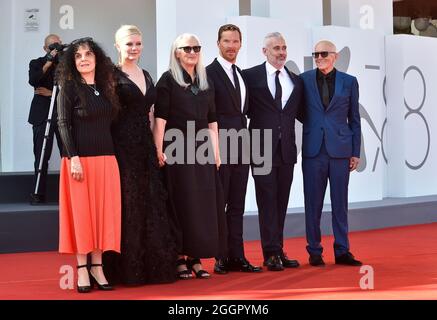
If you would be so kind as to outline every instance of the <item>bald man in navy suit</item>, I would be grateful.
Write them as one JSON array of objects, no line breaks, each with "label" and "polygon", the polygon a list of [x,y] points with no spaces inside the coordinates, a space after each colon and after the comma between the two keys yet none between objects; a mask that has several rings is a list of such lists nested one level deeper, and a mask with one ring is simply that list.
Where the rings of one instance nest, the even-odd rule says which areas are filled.
[{"label": "bald man in navy suit", "polygon": [[303,124],[302,166],[304,181],[307,250],[310,256],[309,263],[313,266],[325,266],[322,254],[320,223],[324,199],[328,180],[330,185],[333,230],[335,239],[334,245],[335,259],[336,264],[356,266],[362,266],[361,262],[355,259],[350,250],[348,235],[348,188],[350,172],[354,171],[359,163],[361,140],[361,130],[359,108],[359,91],[357,79],[352,76],[335,69],[334,65],[338,55],[335,45],[329,41],[321,41],[316,44],[313,54],[317,68],[301,75],[304,85],[305,104],[298,118]]}]

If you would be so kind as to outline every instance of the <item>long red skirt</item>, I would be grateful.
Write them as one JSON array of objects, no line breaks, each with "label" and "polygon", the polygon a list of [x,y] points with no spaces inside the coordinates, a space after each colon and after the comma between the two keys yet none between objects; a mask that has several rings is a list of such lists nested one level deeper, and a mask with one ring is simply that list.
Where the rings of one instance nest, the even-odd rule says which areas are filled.
[{"label": "long red skirt", "polygon": [[79,182],[73,179],[71,175],[71,161],[66,158],[62,158],[60,176],[59,209],[60,226],[59,239],[59,253],[86,254],[96,250],[120,252],[121,218],[121,198],[119,168],[115,156],[97,156],[95,157],[81,157],[80,159],[84,174],[83,180]]}]

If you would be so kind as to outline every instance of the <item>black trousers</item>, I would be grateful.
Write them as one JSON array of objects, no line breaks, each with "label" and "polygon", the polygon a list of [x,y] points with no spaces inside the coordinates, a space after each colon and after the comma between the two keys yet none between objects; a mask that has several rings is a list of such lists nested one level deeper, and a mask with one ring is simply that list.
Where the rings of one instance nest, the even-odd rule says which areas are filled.
[{"label": "black trousers", "polygon": [[273,165],[270,174],[266,175],[253,175],[255,184],[256,198],[258,208],[258,212],[262,249],[265,261],[272,255],[280,255],[283,251],[283,233],[289,198],[293,178],[294,164],[285,164],[282,160],[280,144],[273,156]]},{"label": "black trousers", "polygon": [[225,208],[227,223],[228,257],[233,258],[244,258],[243,230],[243,218],[245,205],[245,201],[249,171],[249,164],[225,164],[220,166],[219,175],[223,188]]},{"label": "black trousers", "polygon": [[[53,138],[56,133],[56,137],[59,150],[60,153],[62,149],[62,144],[58,128],[56,121],[53,121],[50,128],[49,134],[46,145],[46,150],[44,155],[42,168],[39,185],[37,192],[38,195],[45,195],[46,191],[46,185],[48,166],[49,161],[51,156],[53,145]],[[32,191],[34,194],[36,185],[40,161],[44,139],[45,132],[46,128],[46,122],[41,123],[43,124],[33,126],[33,150],[35,158],[34,165],[34,170],[35,174],[34,183]]]}]

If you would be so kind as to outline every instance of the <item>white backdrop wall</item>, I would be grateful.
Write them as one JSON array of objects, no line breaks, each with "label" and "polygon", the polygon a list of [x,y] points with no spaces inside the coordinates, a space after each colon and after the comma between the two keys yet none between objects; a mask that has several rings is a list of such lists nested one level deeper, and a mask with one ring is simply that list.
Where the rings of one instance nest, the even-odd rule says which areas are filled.
[{"label": "white backdrop wall", "polygon": [[[239,0],[214,1],[194,0],[181,1],[175,0],[136,0],[137,8],[134,21],[129,20],[130,15],[118,13],[113,1],[107,8],[110,12],[111,22],[101,20],[96,38],[110,51],[113,44],[112,36],[115,29],[121,23],[142,23],[141,17],[148,21],[156,21],[153,28],[143,27],[153,34],[148,42],[154,42],[146,51],[145,64],[154,64],[157,79],[167,69],[171,43],[178,34],[188,32],[197,34],[202,41],[205,64],[210,63],[217,54],[217,28],[227,22],[238,24],[243,32],[243,46],[237,63],[243,68],[262,63],[265,59],[261,51],[263,38],[269,32],[278,31],[284,34],[288,44],[289,60],[287,64],[294,72],[300,73],[313,67],[311,56],[313,44],[321,39],[330,39],[336,43],[341,56],[337,68],[356,76],[360,85],[360,98],[363,134],[362,163],[358,171],[351,176],[350,197],[351,202],[378,200],[386,196],[397,196],[402,197],[437,194],[436,175],[434,169],[437,165],[436,145],[432,135],[437,129],[437,92],[431,88],[437,79],[437,57],[429,53],[437,52],[437,39],[400,36],[391,36],[392,10],[387,4],[389,0],[374,1],[354,0],[332,1],[334,14],[343,12],[343,18],[348,21],[346,27],[322,26],[322,0],[308,0],[303,3],[293,0],[251,0],[252,16],[239,17]],[[80,26],[75,32],[70,30],[59,30],[59,8],[64,2],[57,0],[1,0],[0,8],[4,18],[0,21],[1,30],[0,41],[8,44],[0,53],[0,57],[4,62],[0,76],[0,108],[2,171],[31,171],[33,159],[32,150],[32,130],[26,121],[33,92],[27,82],[27,69],[29,60],[43,54],[42,45],[44,37],[53,29],[59,31],[69,41],[88,30],[92,31],[101,10],[94,5],[88,15],[79,14],[87,8],[85,0],[71,0],[77,5],[76,24]],[[295,177],[288,207],[303,207],[301,166],[300,159],[295,168]],[[39,30],[35,32],[24,32],[24,11],[30,8],[39,8]],[[248,190],[246,211],[257,211],[252,179]],[[373,30],[360,30],[369,18],[369,10],[361,11],[362,5],[370,5],[373,13]],[[387,107],[384,102],[383,83],[385,72],[387,80],[386,93]],[[148,50],[156,50],[156,57],[146,55]],[[55,169],[59,166],[55,157],[50,168]],[[301,126],[297,125],[297,137],[301,136]],[[384,54],[384,36],[388,53]],[[408,112],[406,103],[413,112]],[[50,18],[50,11],[56,9]],[[151,12],[155,5],[156,12]]]},{"label": "white backdrop wall", "polygon": [[342,26],[375,31],[383,35],[393,34],[393,0],[331,0],[332,24],[338,26]]},{"label": "white backdrop wall", "polygon": [[181,1],[175,0],[158,0],[156,12],[157,18],[157,53],[158,77],[168,69],[171,45],[177,36],[183,33],[192,33],[197,35],[201,41],[204,60],[205,64],[209,64],[216,55],[217,32],[219,27],[226,23],[227,17],[239,16],[239,0],[233,0],[210,1],[190,0]]},{"label": "white backdrop wall", "polygon": [[304,1],[298,0],[251,0],[251,16],[257,17],[278,18],[286,19],[296,25],[302,25],[306,27],[323,26],[323,0],[308,0]]},{"label": "white backdrop wall", "polygon": [[[32,127],[27,122],[30,104],[33,96],[32,88],[28,84],[28,67],[30,60],[41,56],[45,54],[43,50],[44,40],[50,29],[50,0],[1,0],[2,23],[7,27],[2,30],[2,56],[0,104],[1,108],[2,171],[26,171],[33,170]],[[25,30],[26,10],[35,8],[40,9],[36,15],[39,23],[37,31],[29,31]]]},{"label": "white backdrop wall", "polygon": [[117,0],[94,1],[84,0],[70,0],[67,2],[63,0],[51,0],[51,32],[59,34],[64,41],[69,43],[73,40],[81,37],[90,36],[94,38],[98,43],[102,45],[108,55],[112,58],[114,62],[118,62],[118,54],[114,46],[114,35],[117,29],[123,24],[133,24],[138,26],[143,32],[144,53],[139,65],[149,71],[153,78],[156,76],[156,12],[155,0],[129,0],[127,5],[123,5]]},{"label": "white backdrop wall", "polygon": [[291,23],[296,26],[303,26],[307,28],[315,27],[323,25],[323,0],[304,0],[306,1],[298,0],[269,0],[269,8],[271,18],[279,19],[283,19]]},{"label": "white backdrop wall", "polygon": [[387,146],[389,150],[389,168],[387,180],[389,184],[389,196],[398,197],[406,197],[437,194],[437,145],[436,141],[437,123],[437,91],[435,87],[437,80],[437,60],[436,55],[431,53],[437,52],[437,39],[402,35],[386,37],[387,88],[388,110]]},{"label": "white backdrop wall", "polygon": [[[0,173],[7,163],[11,163],[12,151],[12,145],[10,135],[12,124],[11,108],[12,102],[12,82],[10,77],[12,76],[12,63],[3,63],[0,75],[0,86],[1,90],[0,99]],[[8,46],[4,46],[3,50],[0,50],[0,61],[11,61],[13,50],[12,42],[13,40],[13,36],[11,32],[0,32],[0,43],[9,44]],[[4,14],[2,19],[0,21],[0,30],[12,30],[12,15],[8,14]],[[12,13],[12,0],[0,2],[0,12],[5,13]]]}]

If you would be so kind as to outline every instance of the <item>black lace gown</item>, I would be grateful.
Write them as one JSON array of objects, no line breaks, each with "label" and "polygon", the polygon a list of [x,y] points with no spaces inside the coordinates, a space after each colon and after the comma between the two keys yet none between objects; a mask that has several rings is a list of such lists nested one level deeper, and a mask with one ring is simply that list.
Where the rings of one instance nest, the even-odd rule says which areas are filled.
[{"label": "black lace gown", "polygon": [[121,110],[117,120],[114,124],[112,131],[116,155],[120,170],[122,198],[122,214],[121,255],[109,252],[104,254],[103,261],[105,268],[105,273],[110,283],[120,283],[128,285],[138,285],[150,283],[166,283],[175,281],[175,262],[177,257],[166,206],[167,194],[156,155],[156,149],[153,139],[148,114],[156,99],[156,91],[151,78],[147,72],[143,70],[147,86],[146,96],[144,95],[135,83],[130,80],[126,74],[118,70],[118,85],[117,89],[121,104]]}]

